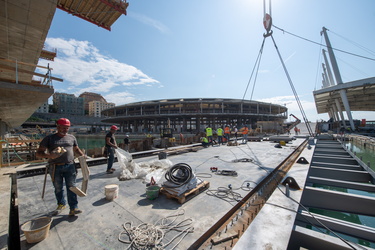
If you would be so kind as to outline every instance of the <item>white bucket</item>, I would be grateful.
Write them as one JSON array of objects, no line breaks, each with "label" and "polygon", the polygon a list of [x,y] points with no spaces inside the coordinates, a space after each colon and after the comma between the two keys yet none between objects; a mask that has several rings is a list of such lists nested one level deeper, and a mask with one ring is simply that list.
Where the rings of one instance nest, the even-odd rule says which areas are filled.
[{"label": "white bucket", "polygon": [[106,185],[105,188],[105,193],[106,199],[111,201],[112,200],[116,199],[118,196],[119,186],[115,184],[109,184],[111,185]]},{"label": "white bucket", "polygon": [[48,217],[41,217],[27,222],[21,226],[21,230],[23,231],[25,236],[28,243],[36,243],[41,241],[45,239],[49,234],[50,226],[52,222],[52,218]]}]

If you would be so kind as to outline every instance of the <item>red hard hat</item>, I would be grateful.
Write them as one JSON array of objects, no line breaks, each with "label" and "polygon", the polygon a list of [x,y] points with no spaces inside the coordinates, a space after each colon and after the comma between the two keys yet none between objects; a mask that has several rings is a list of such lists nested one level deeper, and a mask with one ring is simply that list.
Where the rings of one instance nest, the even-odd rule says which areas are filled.
[{"label": "red hard hat", "polygon": [[57,122],[58,125],[62,125],[69,126],[71,125],[70,121],[66,118],[60,118]]},{"label": "red hard hat", "polygon": [[114,125],[112,125],[110,129],[113,130],[118,130],[118,127]]}]

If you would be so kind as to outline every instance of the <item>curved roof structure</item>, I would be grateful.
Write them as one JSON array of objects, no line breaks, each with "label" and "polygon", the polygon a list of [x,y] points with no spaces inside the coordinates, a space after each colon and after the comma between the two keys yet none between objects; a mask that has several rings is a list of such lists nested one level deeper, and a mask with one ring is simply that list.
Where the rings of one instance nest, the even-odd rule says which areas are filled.
[{"label": "curved roof structure", "polygon": [[182,127],[182,129],[200,130],[201,126],[209,125],[215,127],[227,124],[241,126],[246,124],[249,125],[254,124],[258,121],[274,121],[281,122],[287,118],[287,108],[281,105],[238,99],[214,98],[180,98],[178,99],[166,99],[145,101],[126,104],[102,111],[102,115],[106,117],[102,122],[119,124],[126,129],[130,130],[135,127],[152,128],[163,126]]}]

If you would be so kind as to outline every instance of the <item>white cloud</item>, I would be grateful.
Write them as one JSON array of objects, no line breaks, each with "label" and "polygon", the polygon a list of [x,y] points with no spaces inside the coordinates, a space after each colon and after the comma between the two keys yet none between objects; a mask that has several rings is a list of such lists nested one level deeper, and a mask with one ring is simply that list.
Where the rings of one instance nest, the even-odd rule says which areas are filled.
[{"label": "white cloud", "polygon": [[162,33],[168,33],[170,32],[169,28],[159,21],[156,20],[141,14],[136,13],[132,12],[129,12],[128,16],[137,20],[147,25],[157,29],[158,30]]},{"label": "white cloud", "polygon": [[113,92],[115,93],[110,93],[104,96],[107,101],[107,102],[111,102],[116,104],[117,105],[122,105],[128,103],[135,102],[136,100],[136,98],[131,93],[127,92],[119,92],[121,93]]},{"label": "white cloud", "polygon": [[[79,94],[85,91],[100,93],[104,93],[112,91],[116,88],[123,86],[131,86],[142,85],[152,86],[160,82],[146,75],[140,70],[133,66],[120,62],[113,58],[104,55],[93,45],[87,41],[78,41],[73,39],[67,40],[60,38],[47,38],[46,43],[48,47],[56,48],[58,56],[55,59],[55,61],[50,63],[53,70],[53,75],[58,75],[64,79],[64,84],[67,84],[66,88],[74,91]],[[119,92],[123,91],[123,88],[118,90]]]},{"label": "white cloud", "polygon": [[[294,96],[292,95],[290,96],[279,96],[257,100],[258,101],[275,104],[284,105],[288,108],[288,114],[293,114],[299,118],[299,119],[303,120],[303,118],[300,109]],[[300,96],[299,98],[302,106],[305,114],[306,114],[308,120],[314,121],[319,118],[318,117],[316,110],[315,102],[314,101],[302,100]]]}]

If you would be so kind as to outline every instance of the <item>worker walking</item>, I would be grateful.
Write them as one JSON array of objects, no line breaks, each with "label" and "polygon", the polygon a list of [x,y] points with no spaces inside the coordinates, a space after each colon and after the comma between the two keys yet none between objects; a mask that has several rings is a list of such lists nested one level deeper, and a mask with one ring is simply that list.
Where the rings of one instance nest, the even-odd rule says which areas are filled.
[{"label": "worker walking", "polygon": [[77,173],[74,162],[74,152],[84,157],[84,154],[78,146],[76,138],[72,135],[68,133],[71,124],[69,120],[65,118],[60,118],[57,122],[57,132],[47,136],[42,140],[36,153],[36,156],[40,158],[47,158],[49,163],[50,172],[55,191],[55,195],[57,202],[57,207],[53,214],[54,215],[60,214],[62,210],[66,208],[66,201],[64,197],[63,182],[65,181],[67,192],[67,198],[70,209],[69,215],[74,216],[83,212],[78,207],[77,195],[68,188],[76,186],[76,175]]},{"label": "worker walking", "polygon": [[115,133],[118,129],[118,127],[114,125],[112,125],[109,132],[107,133],[105,138],[107,154],[108,156],[107,170],[106,173],[109,174],[113,173],[115,170],[116,169],[112,168],[114,160],[114,156],[115,150],[113,149],[117,149],[117,143],[114,135]]},{"label": "worker walking", "polygon": [[226,125],[224,129],[224,135],[228,144],[229,141],[230,139],[230,129],[229,125]]},{"label": "worker walking", "polygon": [[248,135],[249,131],[248,126],[247,128],[246,124],[242,130],[243,139],[242,137],[242,143],[247,143],[248,139]]},{"label": "worker walking", "polygon": [[223,144],[223,139],[222,141],[223,136],[223,132],[224,132],[222,128],[220,126],[216,131],[218,138],[218,143],[220,147],[220,144]]}]

